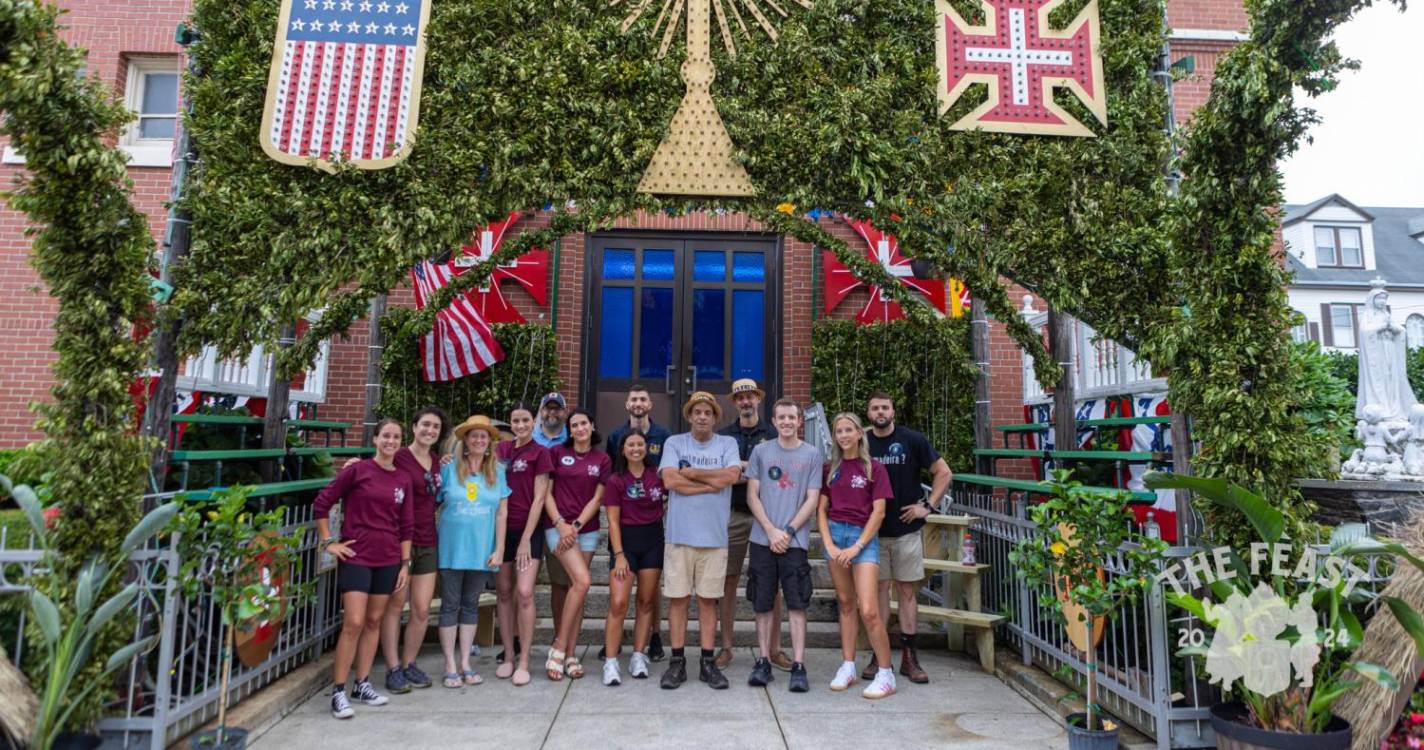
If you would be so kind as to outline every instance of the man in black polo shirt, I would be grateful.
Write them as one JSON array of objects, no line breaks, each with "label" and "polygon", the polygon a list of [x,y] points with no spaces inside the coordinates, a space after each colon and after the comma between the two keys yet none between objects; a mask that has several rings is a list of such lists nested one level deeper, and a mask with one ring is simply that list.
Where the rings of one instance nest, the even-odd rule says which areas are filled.
[{"label": "man in black polo shirt", "polygon": [[[879,606],[882,622],[889,623],[891,582],[895,585],[899,607],[902,658],[899,672],[915,683],[928,683],[928,676],[919,665],[914,643],[917,626],[917,593],[925,577],[922,531],[926,518],[942,499],[952,480],[951,470],[922,433],[896,425],[893,401],[887,393],[877,390],[868,399],[868,417],[871,428],[867,435],[871,456],[885,466],[894,492],[893,505],[886,508],[885,519],[879,530],[880,554]],[[878,665],[873,657],[862,679],[873,679]],[[931,488],[927,499],[922,483],[927,473],[931,479]]]},{"label": "man in black polo shirt", "polygon": [[[732,510],[728,528],[728,553],[724,595],[720,602],[721,648],[716,658],[716,665],[724,670],[733,658],[733,640],[736,605],[736,592],[747,554],[751,530],[754,521],[747,503],[746,477],[742,476],[732,488]],[[777,441],[777,430],[761,418],[760,409],[765,395],[754,380],[745,378],[732,382],[731,398],[738,411],[738,419],[718,432],[736,439],[743,470],[753,449],[762,442]],[[773,612],[771,640],[774,651],[770,661],[781,670],[789,670],[792,662],[780,649],[781,606],[779,598]]]}]

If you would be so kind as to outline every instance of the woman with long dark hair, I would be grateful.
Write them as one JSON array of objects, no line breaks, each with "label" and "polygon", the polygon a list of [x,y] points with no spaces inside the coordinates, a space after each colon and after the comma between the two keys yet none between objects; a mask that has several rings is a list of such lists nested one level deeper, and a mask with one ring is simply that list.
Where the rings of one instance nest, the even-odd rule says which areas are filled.
[{"label": "woman with long dark hair", "polygon": [[620,684],[618,655],[623,637],[623,627],[633,586],[637,584],[634,650],[628,665],[631,677],[642,679],[649,675],[647,649],[654,621],[663,561],[664,541],[663,519],[668,497],[655,468],[647,465],[648,439],[642,430],[632,427],[623,435],[613,471],[604,482],[603,504],[607,511],[609,527],[608,546],[610,558],[610,602],[605,627],[603,683],[610,686]]},{"label": "woman with long dark hair", "polygon": [[544,535],[540,531],[546,499],[550,491],[550,477],[554,467],[549,451],[532,438],[536,426],[534,409],[528,404],[518,403],[509,412],[509,426],[515,437],[498,444],[497,455],[504,465],[511,494],[508,503],[503,562],[496,576],[497,612],[505,659],[496,669],[496,676],[501,679],[512,678],[513,685],[522,686],[530,682],[529,657],[536,617],[534,589],[544,549]]},{"label": "woman with long dark hair", "polygon": [[558,586],[551,586],[553,598],[564,597],[561,615],[546,663],[546,673],[550,680],[580,679],[585,672],[574,651],[582,621],[585,601],[591,582],[589,566],[598,538],[599,520],[598,511],[604,491],[602,481],[611,471],[612,462],[608,455],[597,447],[602,441],[587,410],[575,409],[568,419],[569,438],[551,451],[554,464],[553,489],[546,501],[546,510],[554,526],[546,531],[546,546],[556,555],[572,581],[565,592]]},{"label": "woman with long dark hair", "polygon": [[[337,583],[343,606],[343,619],[333,662],[332,714],[339,719],[350,718],[354,713],[346,693],[346,685],[354,662],[357,676],[353,697],[370,706],[386,705],[388,698],[375,690],[368,680],[379,644],[380,624],[392,592],[404,589],[408,583],[414,521],[411,501],[413,490],[409,475],[395,466],[395,455],[401,446],[402,429],[398,420],[382,419],[375,427],[375,457],[348,466],[316,496],[313,513],[321,546],[338,560]],[[341,537],[331,534],[329,517],[332,507],[339,503],[342,509]]]}]

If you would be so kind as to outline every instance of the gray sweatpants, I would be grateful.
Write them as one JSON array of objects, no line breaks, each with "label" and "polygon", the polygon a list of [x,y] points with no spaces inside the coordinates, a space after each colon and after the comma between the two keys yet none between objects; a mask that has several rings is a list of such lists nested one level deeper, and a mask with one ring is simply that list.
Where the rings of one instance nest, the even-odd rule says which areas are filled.
[{"label": "gray sweatpants", "polygon": [[474,625],[478,623],[479,598],[495,574],[489,571],[461,570],[441,568],[440,573],[441,603],[439,621],[439,627],[452,627],[456,625]]}]

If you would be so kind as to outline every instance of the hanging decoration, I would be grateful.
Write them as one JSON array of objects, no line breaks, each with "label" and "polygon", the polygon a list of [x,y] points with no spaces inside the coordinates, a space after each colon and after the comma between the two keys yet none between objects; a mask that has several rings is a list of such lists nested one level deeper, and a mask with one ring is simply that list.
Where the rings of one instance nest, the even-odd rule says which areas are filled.
[{"label": "hanging decoration", "polygon": [[1095,134],[1054,101],[1053,89],[1060,86],[1071,91],[1103,126],[1107,124],[1106,94],[1102,56],[1099,7],[1096,0],[1089,2],[1065,30],[1053,30],[1049,23],[1050,12],[1067,0],[979,0],[985,16],[983,25],[970,25],[947,0],[936,0],[936,54],[939,72],[938,92],[941,116],[974,84],[985,84],[989,88],[986,102],[952,124],[951,129],[1094,138]]},{"label": "hanging decoration", "polygon": [[971,299],[967,285],[962,280],[955,278],[950,278],[949,286],[950,315],[954,318],[960,318],[971,303]]},{"label": "hanging decoration", "polygon": [[382,169],[396,165],[408,155],[417,128],[425,52],[424,34],[429,15],[429,0],[283,0],[270,70],[260,138],[263,149],[275,161],[300,166],[311,164],[331,172],[337,163],[348,163],[362,169]]},{"label": "hanging decoration", "polygon": [[[494,267],[487,283],[470,292],[468,297],[487,323],[523,323],[528,322],[501,290],[500,282],[510,280],[519,284],[541,306],[548,306],[549,253],[544,249],[535,249],[521,255],[508,263]],[[455,274],[460,275],[467,269],[492,257],[502,247],[506,232],[521,218],[520,212],[512,212],[504,220],[493,222],[476,233],[474,243],[464,246],[462,254],[454,259]]]},{"label": "hanging decoration", "polygon": [[[937,311],[944,314],[946,303],[946,286],[944,280],[916,277],[911,259],[901,254],[896,237],[876,228],[867,221],[859,221],[846,216],[844,220],[866,243],[866,256],[879,264],[902,284],[920,292]],[[825,274],[825,312],[829,313],[842,302],[851,291],[865,284],[830,251],[822,251]],[[867,285],[870,293],[869,301],[856,315],[856,320],[863,325],[902,319],[905,314],[900,304],[888,298],[878,285]]]}]

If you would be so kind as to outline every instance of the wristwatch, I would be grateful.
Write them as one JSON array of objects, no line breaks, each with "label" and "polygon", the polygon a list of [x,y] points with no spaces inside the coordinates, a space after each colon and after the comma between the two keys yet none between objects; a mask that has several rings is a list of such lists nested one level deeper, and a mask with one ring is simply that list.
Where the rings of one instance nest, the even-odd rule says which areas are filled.
[{"label": "wristwatch", "polygon": [[796,535],[796,529],[792,525],[788,524],[781,529],[789,536],[794,538]]},{"label": "wristwatch", "polygon": [[583,525],[583,521],[577,519],[572,522],[571,526],[576,532],[580,530]]},{"label": "wristwatch", "polygon": [[340,541],[339,537],[334,536],[326,538],[320,541],[320,548],[325,549],[331,545]]}]

